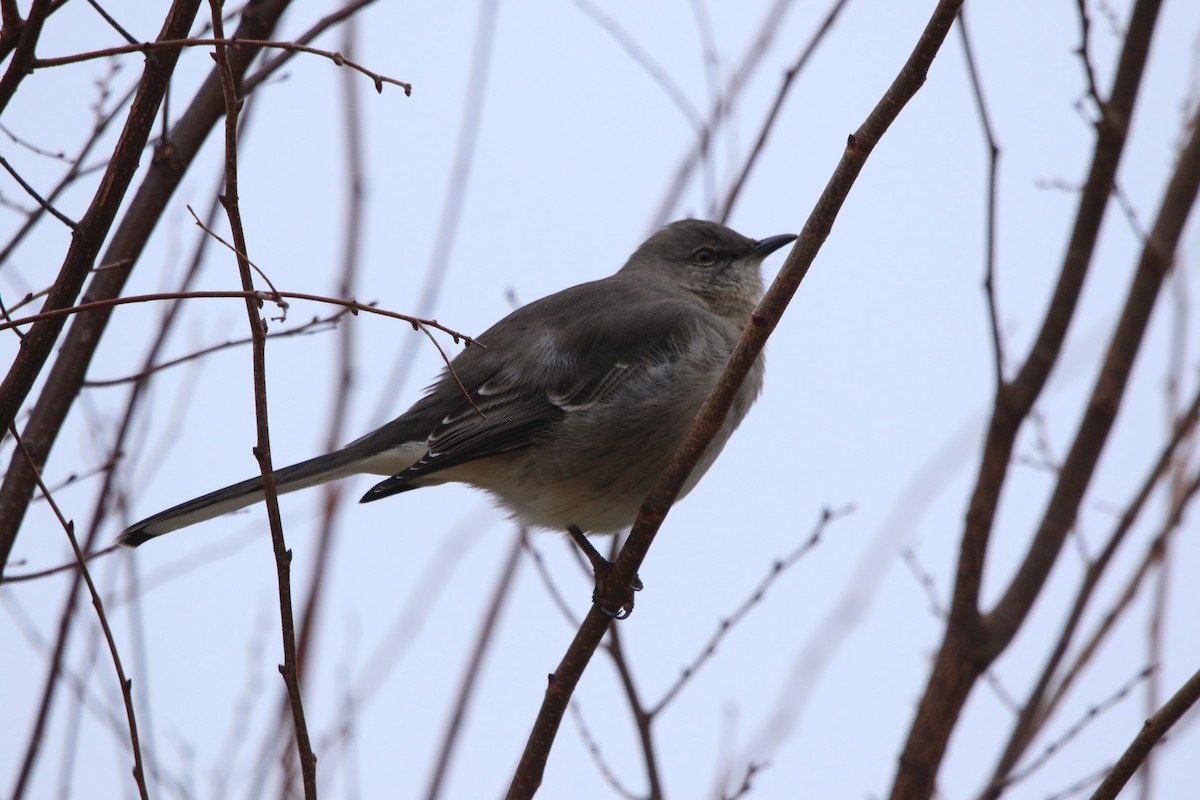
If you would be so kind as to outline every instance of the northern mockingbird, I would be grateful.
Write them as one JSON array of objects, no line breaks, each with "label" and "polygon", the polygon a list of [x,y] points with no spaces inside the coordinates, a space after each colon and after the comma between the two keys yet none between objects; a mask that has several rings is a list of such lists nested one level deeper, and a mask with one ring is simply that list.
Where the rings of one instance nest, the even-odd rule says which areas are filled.
[{"label": "northern mockingbird", "polygon": [[[755,241],[713,222],[682,219],[659,230],[640,246],[616,275],[570,288],[518,308],[476,339],[484,347],[468,346],[420,400],[401,416],[339,450],[274,472],[280,495],[362,472],[389,476],[362,496],[364,503],[416,488],[460,481],[486,491],[518,521],[529,526],[567,530],[584,545],[582,533],[613,533],[629,527],[653,484],[664,471],[702,403],[717,382],[763,290],[760,266],[766,256],[797,238],[789,233]],[[117,538],[120,544],[135,547],[152,538],[250,505],[264,498],[259,476],[190,500],[132,525]],[[722,427],[678,495],[684,497],[709,468],[762,389],[763,362],[760,357],[745,380]]]}]

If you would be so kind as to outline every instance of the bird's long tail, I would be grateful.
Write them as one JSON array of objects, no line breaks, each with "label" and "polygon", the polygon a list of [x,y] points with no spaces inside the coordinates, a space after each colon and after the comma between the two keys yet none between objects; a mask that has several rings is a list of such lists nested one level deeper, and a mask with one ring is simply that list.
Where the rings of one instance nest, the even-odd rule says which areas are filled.
[{"label": "bird's long tail", "polygon": [[[129,527],[115,541],[122,546],[137,547],[152,538],[246,507],[264,499],[262,476],[237,483],[193,499],[156,514]],[[364,471],[362,464],[363,449],[357,442],[341,450],[274,471],[277,493],[282,494],[318,485]]]}]

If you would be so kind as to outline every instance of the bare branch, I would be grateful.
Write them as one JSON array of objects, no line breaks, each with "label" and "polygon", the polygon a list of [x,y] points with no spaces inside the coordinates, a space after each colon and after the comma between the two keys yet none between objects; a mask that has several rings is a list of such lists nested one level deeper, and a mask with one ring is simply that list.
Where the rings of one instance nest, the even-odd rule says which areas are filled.
[{"label": "bare branch", "polygon": [[449,721],[438,752],[437,761],[425,797],[430,800],[440,797],[452,754],[474,689],[477,683],[485,654],[493,638],[500,615],[516,574],[525,534],[525,530],[516,530],[507,559],[499,572],[499,577],[491,596],[485,606],[486,610],[477,635],[466,670],[462,678]]},{"label": "bare branch", "polygon": [[242,38],[236,36],[231,38],[190,38],[162,39],[151,42],[137,43],[53,58],[38,58],[33,64],[32,69],[49,68],[131,53],[148,53],[158,50],[178,51],[184,48],[212,46],[223,48],[239,49],[246,47],[257,49],[277,49],[292,53],[303,53],[324,57],[338,66],[346,66],[370,78],[378,92],[382,93],[384,84],[390,84],[400,87],[408,97],[412,92],[411,84],[374,72],[359,64],[346,58],[343,54],[292,42]]},{"label": "bare branch", "polygon": [[966,7],[960,11],[958,30],[963,44],[964,53],[980,123],[988,153],[988,174],[986,196],[986,215],[984,288],[990,327],[995,375],[996,391],[1005,383],[1005,358],[997,305],[995,280],[997,206],[999,149],[985,99],[976,59],[967,26]]},{"label": "bare branch", "polygon": [[[620,626],[612,626],[609,630],[609,636],[607,650],[614,662],[623,691],[632,713],[648,784],[648,800],[661,800],[663,794],[659,754],[653,740],[652,725],[657,709],[647,710],[636,687],[632,669],[626,657],[620,633]],[[599,761],[598,747],[592,752]]]},{"label": "bare branch", "polygon": [[56,209],[31,186],[21,176],[10,164],[6,159],[0,156],[0,164],[38,204],[44,210],[49,213],[73,231],[78,231],[78,224]]},{"label": "bare branch", "polygon": [[546,696],[507,794],[510,800],[532,797],[540,784],[550,749],[570,696],[612,619],[611,613],[602,610],[623,608],[631,597],[633,582],[658,529],[691,470],[722,423],[736,393],[799,286],[833,226],[836,216],[874,146],[923,83],[930,65],[945,38],[961,4],[961,0],[943,0],[937,6],[921,38],[898,76],[858,130],[849,137],[843,156],[773,284],[757,308],[717,387],[705,402],[668,469],[645,503],[603,589],[554,673],[550,676]]},{"label": "bare branch", "polygon": [[74,523],[67,520],[43,481],[40,470],[14,426],[9,425],[9,432],[13,437],[21,454],[30,460],[30,468],[35,471],[38,486],[51,507],[66,534],[76,557],[76,562],[88,590],[110,653],[125,705],[129,732],[129,741],[134,761],[132,774],[142,800],[150,800],[146,783],[141,748],[131,690],[132,682],[126,677],[112,631],[109,625],[102,600],[92,579],[85,555],[75,535]]},{"label": "bare branch", "polygon": [[1157,220],[1142,251],[1138,267],[1102,367],[1074,441],[1064,461],[1061,475],[1026,558],[1009,586],[985,621],[989,650],[995,655],[1007,645],[1036,599],[1076,515],[1077,510],[1117,414],[1133,364],[1167,272],[1173,262],[1178,240],[1200,190],[1200,109],[1191,126],[1191,138],[1181,155],[1163,198]]},{"label": "bare branch", "polygon": [[786,71],[771,108],[761,125],[755,143],[728,191],[716,219],[722,222],[728,221],[734,206],[759,156],[764,152],[767,139],[777,120],[795,80],[821,43],[832,30],[838,16],[847,4],[848,0],[836,0],[801,51],[795,62]]},{"label": "bare branch", "polygon": [[[440,211],[432,251],[415,307],[418,314],[432,313],[443,286],[454,249],[474,168],[495,42],[498,30],[497,19],[500,0],[486,0],[479,4],[467,82],[468,88],[463,100],[462,115],[458,130],[451,171],[447,181],[446,192]],[[390,417],[391,405],[416,360],[412,357],[417,345],[411,341],[404,343],[394,360],[373,416],[377,424]]]},{"label": "bare branch", "polygon": [[1175,724],[1200,698],[1200,669],[1155,713],[1146,720],[1141,730],[1092,795],[1090,800],[1114,800],[1139,766],[1147,757],[1152,749]]},{"label": "bare branch", "polygon": [[[1124,541],[1145,508],[1155,487],[1162,481],[1181,445],[1192,433],[1200,416],[1200,391],[1198,391],[1186,413],[1178,420],[1174,432],[1126,508],[1101,552],[1089,565],[1055,643],[1028,698],[1022,706],[1004,751],[994,770],[990,783],[981,796],[987,800],[997,798],[1007,783],[1009,775],[1041,726],[1057,706],[1077,672],[1078,666],[1068,669],[1051,693],[1051,685],[1055,677],[1095,592]],[[1100,636],[1098,631],[1076,660],[1077,665],[1083,664],[1099,642]],[[1108,615],[1101,630],[1106,630],[1116,611],[1132,593],[1128,589]],[[1149,561],[1149,552],[1141,567],[1137,570],[1130,582],[1130,589],[1139,584]],[[1159,540],[1174,528],[1169,524],[1160,534]],[[1171,519],[1178,520],[1182,513],[1181,509],[1171,515]],[[1160,548],[1152,545],[1151,554]]]},{"label": "bare branch", "polygon": [[[985,560],[1000,497],[1018,430],[1037,400],[1056,361],[1083,287],[1125,140],[1158,16],[1161,0],[1138,0],[1114,81],[1112,99],[1100,125],[1094,155],[1057,285],[1030,355],[1013,380],[999,386],[967,512],[947,627],[905,744],[890,796],[895,800],[931,797],[949,738],[974,683],[1015,632],[1021,621],[993,615],[988,635],[977,603]],[[1064,535],[1074,517],[1074,505],[1068,519],[1055,518],[1055,535]],[[1038,563],[1050,568],[1041,551]],[[1046,540],[1042,549],[1050,549],[1051,541]],[[1005,611],[1018,610],[1011,603]]]},{"label": "bare branch", "polygon": [[[33,0],[27,17],[23,21],[14,2],[4,6],[2,35],[0,41],[4,46],[0,59],[6,57],[8,49],[12,48],[12,56],[7,69],[0,81],[0,114],[7,107],[21,81],[31,73],[36,60],[35,51],[44,21],[52,10],[52,0]],[[0,419],[4,419],[6,415],[0,415]]]},{"label": "bare branch", "polygon": [[[258,316],[258,303],[247,295],[245,304],[252,340],[254,397],[257,426],[257,443],[254,450],[262,475],[263,489],[276,564],[284,662],[279,668],[286,687],[292,712],[296,747],[300,763],[306,800],[317,800],[316,761],[308,734],[298,672],[290,577],[291,555],[284,538],[272,463],[266,389],[265,322]],[[237,134],[241,102],[238,98],[234,71],[223,43],[217,43],[214,57],[225,103],[225,193],[220,199],[228,218],[236,251],[239,273],[244,291],[250,293],[255,289],[238,202]],[[222,0],[210,0],[214,32],[219,40],[223,40]]]},{"label": "bare branch", "polygon": [[721,620],[716,630],[700,652],[666,691],[658,702],[650,711],[650,715],[657,715],[677,696],[684,686],[715,653],[720,643],[752,609],[759,605],[775,582],[816,547],[830,524],[840,518],[853,513],[853,506],[837,509],[824,508],[810,535],[785,557],[774,562],[769,571],[742,604],[727,617]]}]

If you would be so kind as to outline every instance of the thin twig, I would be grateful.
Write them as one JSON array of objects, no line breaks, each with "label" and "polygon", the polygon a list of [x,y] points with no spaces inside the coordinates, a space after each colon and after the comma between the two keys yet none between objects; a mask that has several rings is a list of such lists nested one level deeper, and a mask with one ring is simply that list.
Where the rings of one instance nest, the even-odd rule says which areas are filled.
[{"label": "thin twig", "polygon": [[266,302],[278,302],[282,299],[299,300],[341,306],[356,314],[362,312],[383,316],[407,322],[417,331],[427,328],[437,329],[449,335],[456,343],[461,342],[468,346],[485,347],[473,338],[441,324],[435,319],[424,319],[391,311],[350,299],[295,292],[266,292],[253,289],[249,291],[240,290],[164,292],[110,298],[47,311],[21,318],[0,323],[0,331],[13,327],[30,324],[41,320],[69,316],[93,310],[110,308],[123,305],[168,300],[193,299],[238,299],[249,300],[259,304]]},{"label": "thin twig", "polygon": [[[343,71],[340,75],[345,137],[346,167],[344,173],[347,200],[341,237],[342,245],[340,276],[337,294],[350,297],[355,290],[360,262],[361,242],[365,239],[364,186],[366,171],[363,163],[362,116],[358,96],[359,83],[352,73]],[[335,543],[335,516],[345,494],[342,481],[326,483],[321,492],[320,521],[308,584],[303,594],[305,599],[301,610],[297,641],[297,661],[303,687],[311,674],[307,668],[311,648],[317,639],[317,628],[328,578],[333,568],[333,547]],[[338,377],[332,383],[332,395],[324,451],[333,453],[345,439],[345,422],[351,416],[349,407],[354,383],[355,326],[345,325],[338,333],[334,368]],[[343,28],[342,50],[352,54],[356,51],[357,26],[355,18],[349,18]],[[294,762],[288,759],[280,786],[281,796],[291,790]],[[280,702],[275,725],[281,728],[287,725],[288,707],[286,702]]]},{"label": "thin twig", "polygon": [[597,742],[588,727],[579,703],[572,703],[570,707],[572,716],[584,745],[601,775],[616,794],[628,800],[649,800],[662,797],[653,793],[645,797],[631,791],[623,785],[604,757]]},{"label": "thin twig", "polygon": [[[210,236],[235,254],[240,260],[244,260],[263,280],[267,284],[275,298],[279,298],[279,294],[274,284],[263,270],[244,253],[238,251],[234,245],[228,242],[200,219],[191,206],[187,204],[186,208],[197,226]],[[281,316],[273,319],[277,321],[285,321],[288,308],[288,304],[277,299],[274,301],[281,307]]]},{"label": "thin twig", "polygon": [[[350,0],[317,21],[299,36],[294,38],[292,42],[299,45],[307,44],[338,24],[352,19],[357,12],[376,1],[374,0]],[[284,51],[276,54],[273,58],[267,59],[263,65],[245,77],[242,83],[243,92],[248,94],[277,71],[299,51]]]},{"label": "thin twig", "polygon": [[983,95],[982,81],[967,26],[966,7],[959,12],[959,30],[982,134],[988,151],[988,169],[986,206],[984,290],[988,313],[993,353],[995,387],[998,391],[1005,379],[1005,357],[997,304],[995,279],[998,173],[998,165],[1000,153],[987,105]]},{"label": "thin twig", "polygon": [[[658,751],[654,744],[652,727],[656,710],[648,710],[641,698],[636,686],[631,668],[625,653],[619,626],[612,626],[609,631],[607,651],[613,660],[621,683],[623,692],[631,710],[646,773],[648,788],[647,800],[662,800],[663,794],[660,772]],[[592,755],[599,761],[599,751],[597,747]]]},{"label": "thin twig", "polygon": [[831,31],[838,16],[847,4],[849,0],[836,0],[801,51],[795,62],[786,71],[770,110],[760,126],[758,135],[750,152],[744,160],[741,169],[729,188],[724,202],[715,219],[723,223],[729,220],[734,206],[759,156],[764,152],[767,139],[778,118],[795,79],[801,72],[819,45]]},{"label": "thin twig", "polygon": [[501,612],[517,573],[525,530],[516,530],[506,560],[500,570],[496,585],[485,606],[486,610],[467,664],[467,668],[462,678],[445,733],[437,752],[436,762],[425,796],[429,800],[435,800],[440,797],[451,759],[474,690],[477,684],[484,657],[494,636]]},{"label": "thin twig", "polygon": [[[463,564],[471,548],[477,544],[486,531],[490,509],[479,508],[475,513],[466,515],[456,526],[439,538],[436,552],[426,563],[420,574],[408,584],[404,597],[391,617],[392,621],[347,687],[346,694],[353,699],[353,708],[362,714],[379,695],[381,689],[389,685],[389,676],[402,661],[409,648],[416,644],[421,630],[441,595],[451,590],[454,571]],[[347,717],[339,717],[335,731],[321,737],[320,745],[327,770],[345,750],[352,734],[353,720]],[[265,757],[259,757],[260,764],[265,763]]]},{"label": "thin twig", "polygon": [[667,70],[652,57],[616,19],[590,0],[574,0],[574,4],[578,8],[613,39],[621,49],[656,82],[663,91],[688,122],[698,131],[703,127],[704,122],[701,114],[690,101],[686,93],[671,77]]},{"label": "thin twig", "polygon": [[10,164],[6,159],[0,156],[0,164],[37,203],[44,210],[49,213],[73,231],[78,231],[78,223],[57,210],[49,201],[45,199],[28,183],[22,177]]},{"label": "thin twig", "polygon": [[372,80],[377,91],[382,93],[384,84],[396,85],[402,89],[407,97],[413,92],[411,84],[374,72],[359,64],[346,58],[340,53],[291,42],[241,38],[235,37],[227,39],[222,37],[203,38],[166,39],[149,42],[144,42],[52,58],[37,58],[32,65],[32,69],[44,69],[131,53],[144,53],[154,50],[165,50],[212,46],[221,49],[238,49],[244,46],[259,49],[278,49],[293,53],[302,53],[320,56],[328,59],[338,66],[345,66],[361,73]]},{"label": "thin twig", "polygon": [[[690,4],[699,35],[700,57],[703,65],[706,82],[706,99],[710,106],[718,101],[720,94],[720,70],[721,60],[707,0],[691,0]],[[703,190],[704,206],[709,209],[708,217],[715,219],[716,199],[716,163],[714,158],[709,157],[704,159]],[[697,114],[697,132],[702,131],[703,119]],[[734,145],[733,137],[729,137],[731,153]]]},{"label": "thin twig", "polygon": [[1037,757],[1030,762],[1024,769],[1011,775],[1007,781],[1006,787],[1010,787],[1026,779],[1046,764],[1064,747],[1101,715],[1121,702],[1139,685],[1146,681],[1149,677],[1157,672],[1156,668],[1151,666],[1141,670],[1107,698],[1088,707],[1083,716],[1070,726],[1057,738],[1048,744]]},{"label": "thin twig", "polygon": [[732,794],[722,794],[722,800],[738,800],[749,795],[753,787],[753,779],[763,770],[768,766],[764,763],[752,762],[746,766],[742,781],[738,787]]},{"label": "thin twig", "polygon": [[[947,618],[947,613],[934,578],[919,561],[916,551],[910,546],[905,546],[900,553],[902,559],[926,594],[933,615],[943,621]],[[1007,709],[1015,713],[1020,710],[1020,705],[995,671],[989,668],[982,676],[992,690],[997,700]]]},{"label": "thin twig", "polygon": [[[80,564],[80,556],[74,560],[57,566],[33,572],[14,575],[5,575],[0,578],[0,584],[17,583],[37,580],[77,569]],[[96,558],[121,550],[120,545],[113,544],[101,550],[82,554],[82,561],[86,563]]]},{"label": "thin twig", "polygon": [[1090,56],[1090,18],[1087,8],[1087,0],[1076,0],[1076,7],[1078,14],[1080,26],[1080,44],[1075,52],[1080,57],[1085,75],[1088,94],[1096,104],[1098,110],[1103,115],[1107,105],[1101,96],[1096,77],[1096,71]]},{"label": "thin twig", "polygon": [[[83,386],[89,388],[105,388],[118,386],[143,380],[153,375],[227,349],[243,346],[252,342],[250,336],[211,345],[175,358],[166,360],[143,368],[136,373],[115,378],[85,380]],[[322,318],[315,317],[310,321],[292,329],[268,332],[267,339],[277,339],[313,335],[337,326],[341,319],[352,312],[346,308],[328,317]]]},{"label": "thin twig", "polygon": [[[499,27],[496,23],[500,0],[484,0],[479,3],[470,62],[466,78],[467,87],[444,199],[441,207],[429,261],[415,305],[418,314],[432,314],[446,278],[463,216],[463,211],[473,175],[489,80],[492,75],[492,56]],[[394,402],[416,361],[413,356],[418,344],[411,340],[405,340],[394,358],[375,409],[369,418],[377,425],[392,415]]]},{"label": "thin twig", "polygon": [[[284,539],[272,464],[266,390],[265,357],[265,322],[259,317],[257,301],[248,296],[244,301],[252,337],[254,399],[257,425],[257,443],[254,450],[262,474],[264,495],[276,565],[284,663],[278,667],[286,687],[292,710],[294,733],[306,800],[317,800],[316,763],[306,724],[298,672],[291,592],[290,570],[292,555]],[[253,281],[238,201],[237,134],[241,102],[237,96],[234,73],[225,44],[221,14],[222,0],[210,0],[216,45],[214,57],[225,103],[225,194],[220,198],[227,215],[237,253],[238,269],[244,291],[253,291]]]},{"label": "thin twig", "polygon": [[[553,603],[562,615],[566,623],[571,627],[577,628],[581,621],[573,613],[565,598],[555,582],[553,576],[547,568],[543,554],[532,544],[531,537],[526,536],[524,540],[525,549],[534,563],[535,570],[542,582]],[[579,548],[568,540],[567,542],[573,554],[579,554]]]},{"label": "thin twig", "polygon": [[681,672],[679,676],[650,711],[650,715],[657,715],[678,695],[685,685],[715,653],[722,640],[749,614],[751,610],[760,604],[774,583],[818,545],[827,528],[836,520],[853,513],[853,505],[836,509],[824,508],[810,535],[786,556],[775,561],[768,572],[737,609],[719,622],[717,628],[696,657]]},{"label": "thin twig", "polygon": [[15,427],[9,424],[9,433],[35,473],[37,484],[66,533],[76,558],[76,562],[88,590],[111,655],[125,705],[129,734],[129,742],[134,759],[133,776],[142,800],[149,800],[140,742],[132,696],[132,681],[126,677],[112,631],[109,625],[102,600],[96,588],[87,565],[87,559],[75,535],[74,523],[67,520],[43,481],[40,469]]},{"label": "thin twig", "polygon": [[783,19],[795,0],[776,0],[764,15],[757,33],[747,45],[742,60],[730,75],[722,92],[714,99],[703,128],[688,152],[682,159],[653,218],[653,227],[658,228],[669,219],[691,177],[693,170],[706,159],[717,131],[733,107],[738,96],[763,61],[782,25]]},{"label": "thin twig", "polygon": [[128,42],[135,45],[137,44],[137,40],[123,27],[95,0],[87,0],[88,4],[116,31]]}]

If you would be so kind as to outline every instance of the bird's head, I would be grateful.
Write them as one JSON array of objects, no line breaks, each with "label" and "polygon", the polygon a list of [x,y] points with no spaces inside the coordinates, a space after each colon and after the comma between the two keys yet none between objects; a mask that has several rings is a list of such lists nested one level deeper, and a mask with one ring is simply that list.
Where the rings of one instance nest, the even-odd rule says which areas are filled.
[{"label": "bird's head", "polygon": [[674,222],[660,229],[641,245],[625,265],[623,271],[653,270],[657,275],[667,278],[701,298],[715,313],[745,319],[763,294],[761,263],[771,253],[796,239],[795,235],[788,234],[769,237],[761,240],[750,239],[718,223],[693,219],[686,219]]}]

